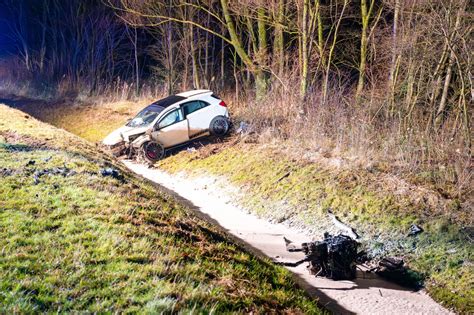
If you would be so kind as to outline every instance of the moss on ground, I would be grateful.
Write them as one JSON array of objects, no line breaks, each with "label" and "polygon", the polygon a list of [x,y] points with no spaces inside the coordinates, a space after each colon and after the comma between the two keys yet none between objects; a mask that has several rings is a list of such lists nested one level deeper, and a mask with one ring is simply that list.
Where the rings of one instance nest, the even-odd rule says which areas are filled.
[{"label": "moss on ground", "polygon": [[[289,272],[265,260],[258,259],[228,241],[210,225],[196,218],[172,199],[157,192],[155,187],[136,179],[85,141],[63,131],[39,122],[16,110],[0,105],[0,249],[0,313],[66,312],[75,311],[100,312],[196,312],[317,313],[321,312],[303,292],[295,287]],[[103,177],[100,173],[100,167],[111,166],[120,171],[124,178]]]},{"label": "moss on ground", "polygon": [[[423,198],[418,200],[405,194],[397,194],[381,186],[376,174],[360,169],[340,169],[325,167],[319,164],[293,160],[270,148],[263,148],[257,145],[245,144],[227,148],[210,155],[205,153],[210,148],[202,148],[193,153],[183,151],[158,163],[159,167],[170,172],[185,171],[190,174],[200,175],[204,172],[219,176],[223,176],[239,187],[244,187],[244,194],[240,201],[250,209],[258,214],[273,220],[284,221],[321,232],[330,229],[332,224],[327,215],[328,209],[339,216],[342,221],[355,228],[361,234],[364,245],[372,255],[396,255],[404,257],[414,272],[414,279],[422,280],[431,296],[444,305],[462,313],[474,312],[474,246],[472,240],[473,230],[463,228],[472,218],[468,210],[458,208],[455,201],[446,203],[442,210],[434,208]],[[417,236],[407,236],[410,226],[414,223],[421,225],[425,231]]]}]

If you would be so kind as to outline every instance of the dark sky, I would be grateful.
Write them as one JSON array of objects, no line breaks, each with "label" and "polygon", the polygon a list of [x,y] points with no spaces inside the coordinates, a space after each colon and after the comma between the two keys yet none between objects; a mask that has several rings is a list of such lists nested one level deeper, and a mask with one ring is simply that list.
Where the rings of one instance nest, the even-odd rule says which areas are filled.
[{"label": "dark sky", "polygon": [[6,5],[4,0],[0,0],[0,56],[2,56],[13,52],[15,47],[14,43],[11,38],[11,29],[9,25],[12,21],[9,8]]}]

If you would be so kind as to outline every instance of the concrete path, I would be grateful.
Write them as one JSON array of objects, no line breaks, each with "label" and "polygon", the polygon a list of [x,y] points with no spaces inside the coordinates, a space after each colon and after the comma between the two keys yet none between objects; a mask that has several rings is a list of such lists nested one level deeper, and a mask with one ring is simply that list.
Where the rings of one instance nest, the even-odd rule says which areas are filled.
[{"label": "concrete path", "polygon": [[[183,174],[171,175],[158,169],[151,169],[146,166],[125,159],[124,164],[135,173],[163,187],[197,212],[203,214],[205,219],[217,224],[242,242],[244,246],[256,253],[280,261],[296,261],[304,257],[302,253],[290,253],[286,251],[283,236],[297,243],[311,240],[310,236],[280,224],[274,224],[248,213],[242,209],[233,205],[231,199],[216,179],[211,177],[188,177]],[[422,291],[414,292],[379,278],[371,274],[360,272],[354,281],[335,281],[320,277],[317,278],[309,274],[305,267],[306,263],[294,268],[288,268],[294,275],[298,283],[311,295],[319,298],[320,303],[334,313],[341,314],[450,314],[447,310],[438,304]]]}]

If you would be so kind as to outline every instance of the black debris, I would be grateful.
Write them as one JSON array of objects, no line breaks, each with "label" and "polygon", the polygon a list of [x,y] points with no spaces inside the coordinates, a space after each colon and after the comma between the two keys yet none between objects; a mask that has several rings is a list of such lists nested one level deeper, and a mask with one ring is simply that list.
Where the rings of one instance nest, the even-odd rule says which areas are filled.
[{"label": "black debris", "polygon": [[123,181],[124,179],[123,177],[118,170],[114,168],[109,167],[100,170],[100,174],[105,177],[108,176],[112,177],[119,180]]},{"label": "black debris", "polygon": [[40,176],[42,175],[40,175],[35,172],[35,174],[33,174],[33,180],[35,185],[38,185],[40,182]]},{"label": "black debris", "polygon": [[399,270],[402,268],[404,268],[404,263],[403,259],[395,257],[384,257],[386,258],[382,258],[379,263],[379,271],[384,270],[388,270],[392,271],[395,270]]},{"label": "black debris", "polygon": [[13,170],[6,168],[4,168],[0,170],[0,174],[2,177],[11,176],[13,174]]},{"label": "black debris", "polygon": [[370,259],[370,258],[367,252],[363,250],[357,254],[356,263],[359,264],[363,264],[369,261]]},{"label": "black debris", "polygon": [[35,164],[36,162],[33,160],[29,160],[26,165],[27,166],[31,166]]},{"label": "black debris", "polygon": [[348,236],[342,235],[333,236],[329,234],[325,234],[324,242],[326,242],[328,249],[328,267],[325,272],[327,277],[335,280],[352,279],[356,277],[356,265],[355,261],[357,257],[357,251],[358,243]]},{"label": "black debris", "polygon": [[337,235],[335,236],[325,233],[323,241],[319,241],[302,243],[300,248],[285,238],[287,250],[292,252],[301,251],[305,253],[305,258],[295,263],[279,263],[283,265],[293,267],[297,266],[304,262],[309,262],[308,268],[311,274],[318,276],[323,276],[335,280],[347,280],[354,279],[356,274],[356,260],[358,256],[357,249],[359,244],[350,237],[343,235]]},{"label": "black debris", "polygon": [[377,267],[374,268],[375,273],[380,276],[400,285],[411,288],[418,289],[422,287],[424,279],[423,275],[407,268],[402,258],[394,257],[384,257],[378,262]]},{"label": "black debris", "polygon": [[60,175],[64,177],[68,177],[77,174],[77,172],[68,168],[65,166],[63,167],[56,167],[51,169],[47,169],[37,170],[33,173],[34,184],[36,184],[36,185],[40,183],[40,179],[42,176],[49,175]]},{"label": "black debris", "polygon": [[407,269],[405,268],[403,259],[395,257],[386,257],[381,259],[378,263],[377,267],[375,269],[375,273],[382,277],[383,277],[392,281],[400,283],[403,279],[407,278]]},{"label": "black debris", "polygon": [[408,235],[410,236],[414,236],[418,234],[423,232],[423,229],[419,226],[415,224],[412,224],[410,227]]}]

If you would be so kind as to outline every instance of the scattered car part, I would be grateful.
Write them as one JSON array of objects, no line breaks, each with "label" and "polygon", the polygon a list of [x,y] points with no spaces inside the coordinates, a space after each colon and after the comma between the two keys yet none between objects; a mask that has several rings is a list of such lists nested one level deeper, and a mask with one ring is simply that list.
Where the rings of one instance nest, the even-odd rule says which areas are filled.
[{"label": "scattered car part", "polygon": [[124,178],[117,169],[110,167],[107,168],[104,168],[100,170],[100,174],[104,177],[108,177],[108,176],[119,180],[124,182]]},{"label": "scattered car part", "polygon": [[416,224],[412,224],[410,227],[408,235],[410,236],[414,236],[423,232],[424,231],[423,228],[422,228]]},{"label": "scattered car part", "polygon": [[49,175],[62,175],[63,177],[67,177],[72,176],[77,174],[76,171],[72,170],[65,166],[63,167],[56,167],[49,169],[34,170],[33,176],[34,184],[36,185],[40,183],[40,179],[42,176]]},{"label": "scattered car part", "polygon": [[335,280],[349,280],[355,278],[356,270],[356,265],[358,242],[345,235],[338,235],[334,236],[326,232],[323,240],[319,241],[303,243],[299,247],[289,240],[284,238],[288,252],[296,252],[300,251],[305,253],[305,258],[299,261],[293,263],[283,262],[279,262],[279,264],[291,267],[295,267],[305,262],[309,262],[308,269],[312,275],[326,277]]},{"label": "scattered car part", "polygon": [[236,133],[241,134],[245,134],[251,132],[251,125],[243,121],[241,123],[240,121],[239,127],[236,131]]}]

